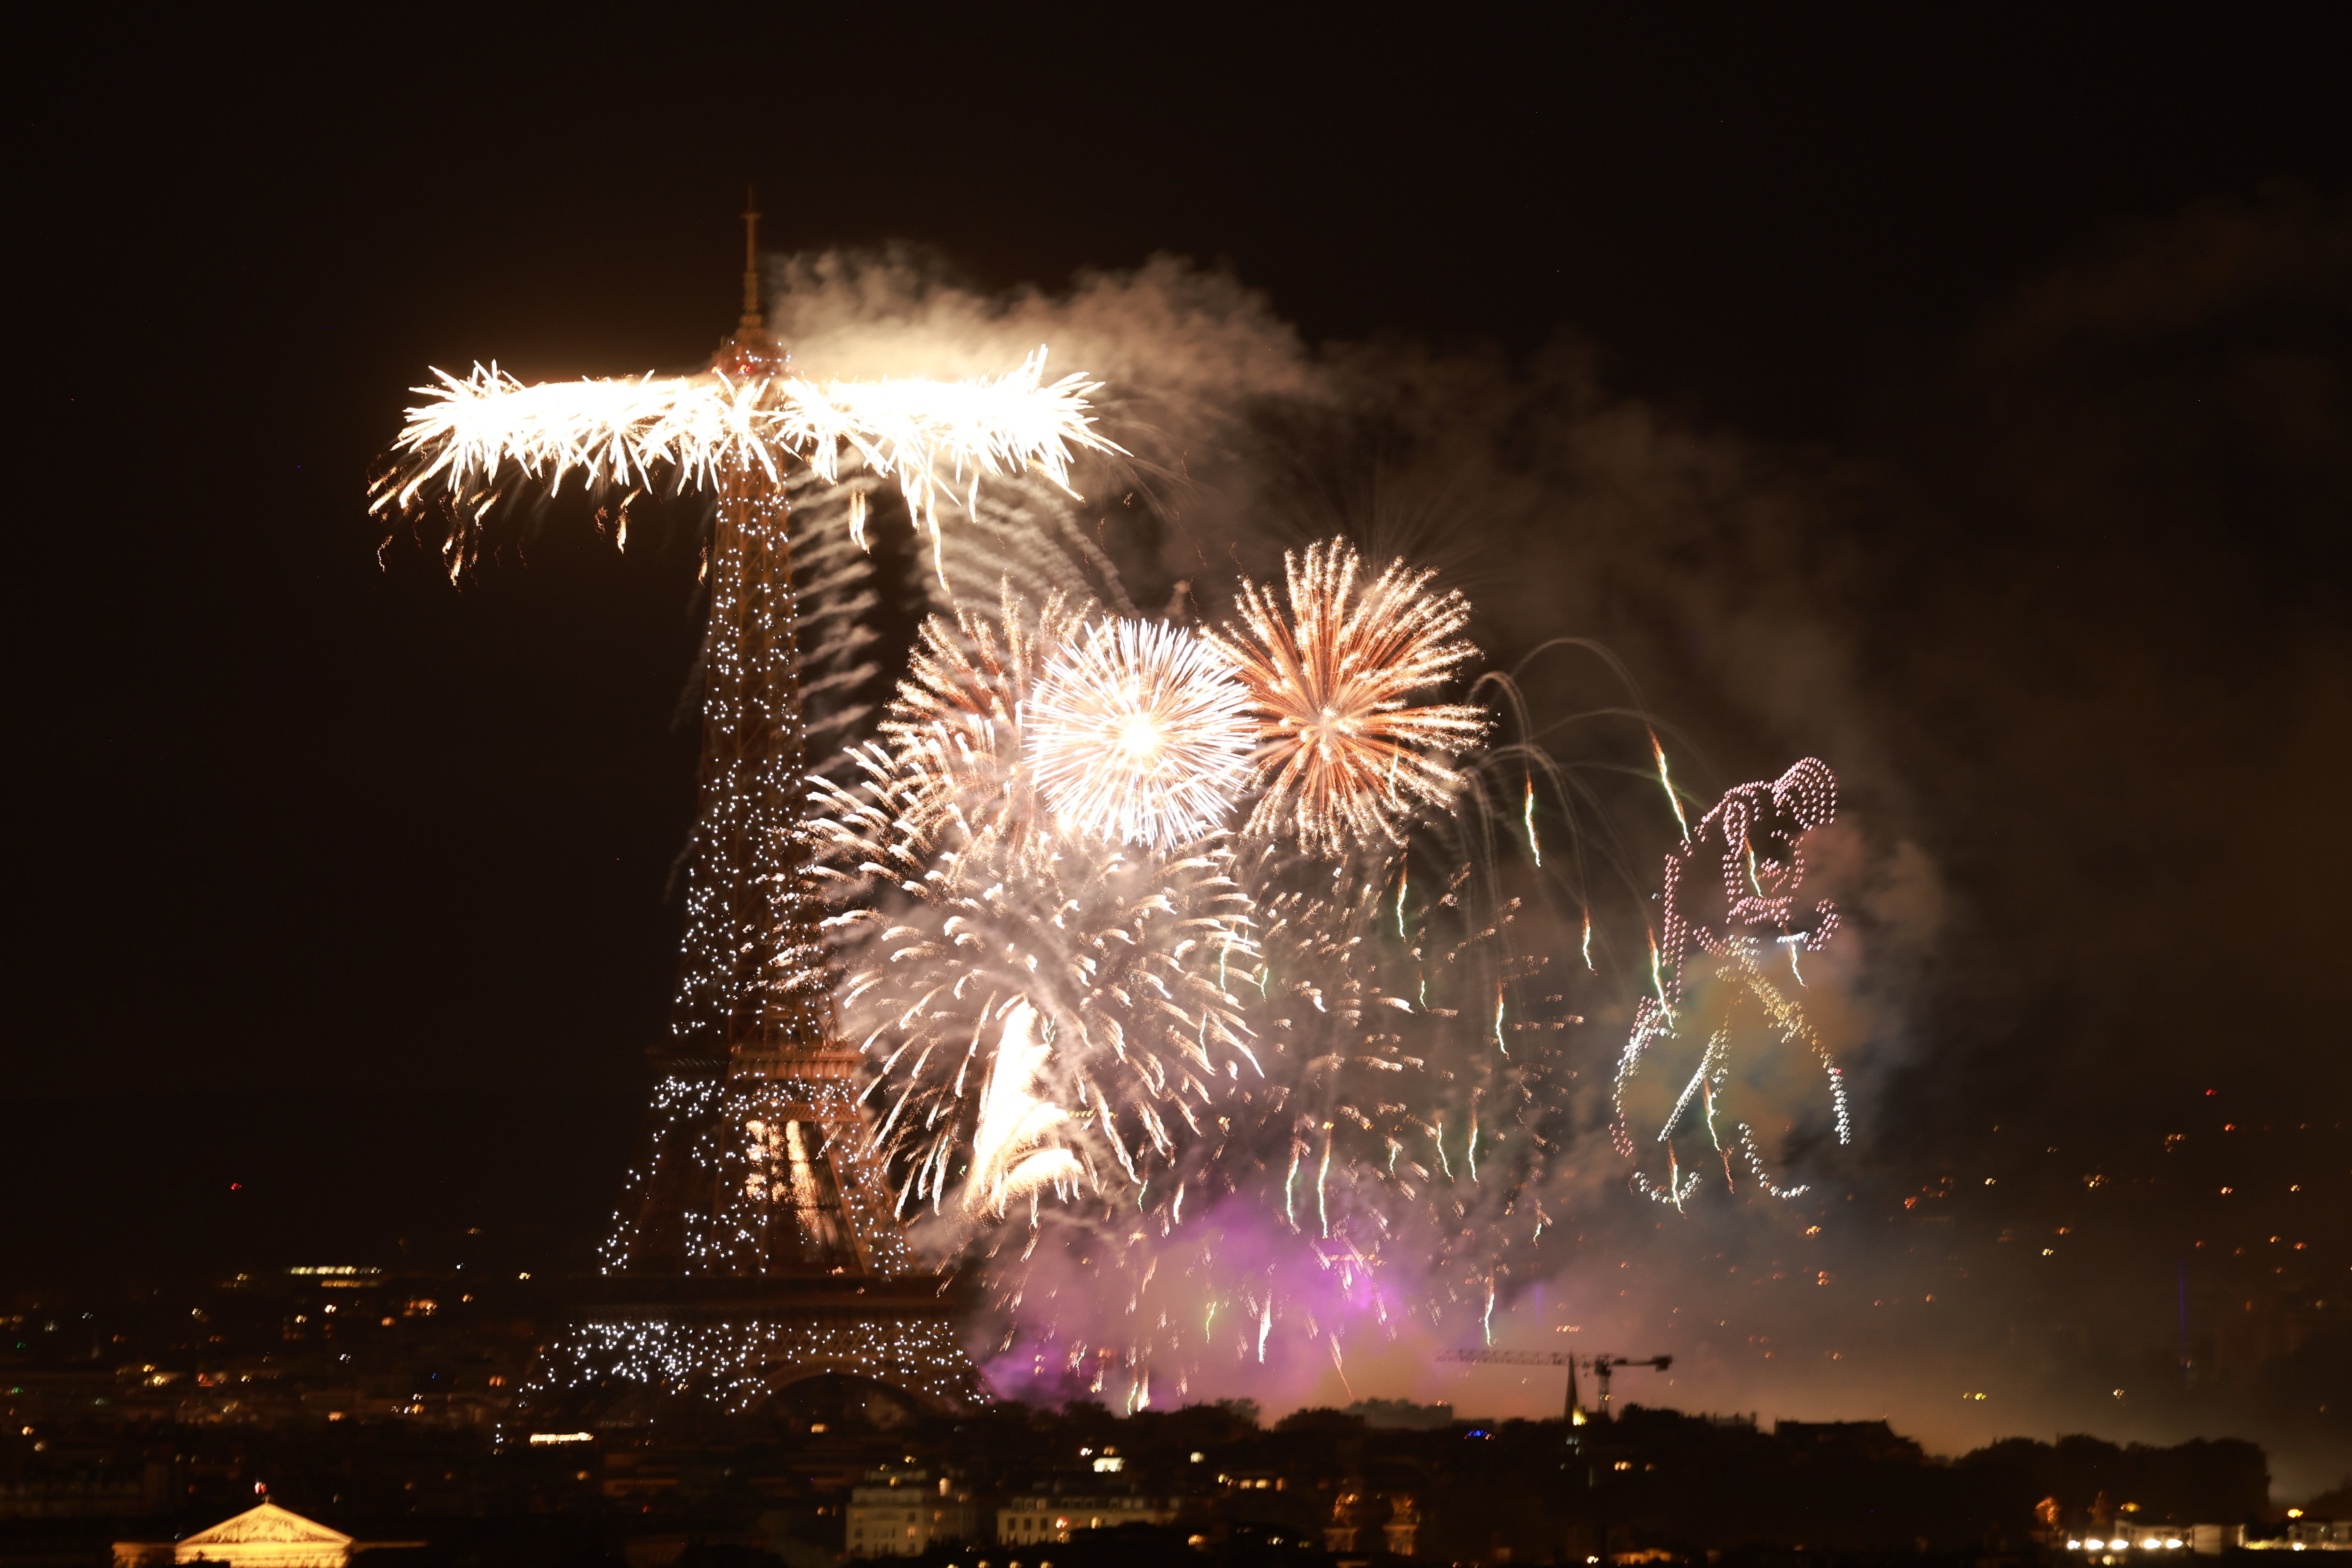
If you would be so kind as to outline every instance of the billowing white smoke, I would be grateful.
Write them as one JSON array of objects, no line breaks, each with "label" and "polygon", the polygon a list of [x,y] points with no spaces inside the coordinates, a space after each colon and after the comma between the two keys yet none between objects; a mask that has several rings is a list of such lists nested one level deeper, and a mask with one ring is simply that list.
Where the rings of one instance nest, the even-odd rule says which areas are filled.
[{"label": "billowing white smoke", "polygon": [[[1437,356],[1410,346],[1309,348],[1263,299],[1229,276],[1162,257],[1132,273],[1086,275],[1067,290],[980,291],[916,251],[788,257],[770,267],[771,320],[805,374],[960,376],[997,371],[1050,342],[1054,366],[1103,379],[1103,428],[1132,456],[1081,469],[1076,503],[1037,486],[984,496],[982,518],[952,521],[920,580],[935,608],[994,605],[1003,581],[1032,602],[1061,595],[1216,619],[1239,573],[1275,575],[1281,549],[1334,531],[1356,537],[1377,564],[1400,552],[1435,566],[1477,606],[1472,636],[1507,668],[1561,636],[1597,638],[1664,695],[1648,709],[1693,721],[1737,763],[1719,764],[1669,731],[1701,813],[1718,790],[1818,751],[1836,763],[1852,803],[1817,857],[1816,880],[1854,913],[1854,929],[1804,978],[1836,1025],[1859,1139],[1874,1140],[1874,1091],[1895,1030],[1870,956],[1915,945],[1936,906],[1934,869],[1913,846],[1885,842],[1875,819],[1902,798],[1866,726],[1848,649],[1799,576],[1776,559],[1804,492],[1740,443],[1701,438],[1598,388],[1588,358],[1565,348],[1517,371],[1488,356]],[[1429,1353],[1479,1325],[1390,1310],[1398,1300],[1491,1300],[1494,1331],[1550,1334],[1571,1324],[1668,1337],[1593,1348],[1692,1352],[1669,1301],[1704,1299],[1726,1256],[1803,1236],[1845,1192],[1835,1158],[1778,1128],[1756,1129],[1817,1193],[1790,1205],[1717,1193],[1680,1216],[1622,1200],[1630,1169],[1607,1149],[1608,1079],[1648,975],[1641,909],[1675,831],[1654,784],[1616,786],[1609,770],[1646,771],[1642,701],[1581,650],[1558,649],[1517,672],[1528,706],[1497,744],[1539,738],[1567,761],[1585,819],[1548,828],[1609,903],[1594,951],[1618,1000],[1588,1006],[1565,1051],[1584,1062],[1556,1085],[1542,1244],[1499,1268],[1433,1259],[1447,1277],[1414,1282],[1395,1270],[1368,1295],[1360,1258],[1269,1234],[1269,1215],[1236,1214],[1223,1257],[1129,1267],[1135,1299],[1089,1304],[1087,1281],[1128,1237],[1071,1249],[1066,1279],[1035,1258],[1027,1303],[1105,1341],[1119,1313],[1150,1310],[1165,1323],[1188,1311],[1267,1313],[1290,1247],[1342,1298],[1370,1301],[1381,1331],[1339,1345],[1183,1370],[1185,1396],[1269,1395],[1268,1371],[1286,1372],[1275,1400],[1445,1391]],[[1530,909],[1518,940],[1580,968],[1583,932]],[[1091,1355],[1060,1372],[1108,1394],[1136,1398],[1140,1365],[1105,1374]],[[1290,1184],[1311,1194],[1329,1138],[1295,1138]],[[1015,1137],[1000,1152],[1009,1191],[1038,1152]],[[1671,1396],[1693,1404],[1738,1386],[1702,1376]],[[1425,1160],[1437,1161],[1475,1129],[1441,1125]],[[1516,820],[1520,778],[1484,783]],[[1025,1363],[1034,1344],[1013,1333],[1003,1351]],[[1557,721],[1604,709],[1566,731]]]}]

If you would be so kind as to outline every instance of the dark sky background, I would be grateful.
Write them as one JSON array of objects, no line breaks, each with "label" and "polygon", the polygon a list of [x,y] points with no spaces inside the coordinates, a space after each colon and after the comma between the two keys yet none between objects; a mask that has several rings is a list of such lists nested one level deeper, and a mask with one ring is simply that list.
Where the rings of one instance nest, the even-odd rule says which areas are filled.
[{"label": "dark sky background", "polygon": [[[572,9],[526,24],[428,7],[274,28],[208,19],[29,39],[18,61],[16,531],[16,1001],[0,1056],[0,1284],[436,1246],[477,1225],[519,1258],[572,1257],[599,1231],[634,1136],[679,916],[666,889],[691,807],[692,736],[675,723],[695,637],[691,552],[551,526],[457,590],[364,514],[364,478],[425,368],[493,357],[530,377],[695,365],[732,323],[740,186],[759,181],[776,252],[917,242],[985,291],[1181,255],[1230,271],[1329,360],[1464,390],[1392,463],[1394,494],[1443,493],[1455,457],[1514,480],[1454,496],[1550,495],[1462,520],[1499,650],[1562,629],[1611,640],[1724,786],[1819,751],[1848,774],[1883,924],[1864,1143],[1844,1178],[1877,1228],[1844,1238],[1841,1267],[1942,1271],[1965,1319],[1883,1348],[1889,1405],[1947,1448],[2017,1429],[2261,1436],[2295,1485],[2352,1468],[2352,1034],[2345,1022],[2348,637],[2342,543],[2352,504],[2352,117],[2323,10],[1950,12],[1942,22],[1685,10],[1495,12],[745,13],[728,22]],[[1711,1391],[1876,1415],[1872,1390],[1722,1375]],[[2011,1369],[2016,1404],[1948,1418],[1979,1365]],[[1501,429],[1601,434],[1575,464],[1509,448]],[[1643,1254],[1665,1281],[1717,1237]],[[2065,1226],[2064,1264],[2023,1262]]]}]

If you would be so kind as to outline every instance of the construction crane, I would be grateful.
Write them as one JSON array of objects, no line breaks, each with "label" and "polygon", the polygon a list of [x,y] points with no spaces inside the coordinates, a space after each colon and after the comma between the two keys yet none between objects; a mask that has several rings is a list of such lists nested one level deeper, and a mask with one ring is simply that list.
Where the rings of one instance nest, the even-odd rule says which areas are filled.
[{"label": "construction crane", "polygon": [[1576,1373],[1580,1365],[1592,1373],[1600,1387],[1600,1416],[1605,1420],[1610,1415],[1611,1379],[1616,1370],[1630,1367],[1646,1367],[1664,1372],[1672,1365],[1672,1355],[1660,1355],[1642,1361],[1606,1354],[1580,1355],[1574,1352],[1533,1352],[1485,1348],[1445,1350],[1435,1358],[1441,1362],[1524,1366],[1563,1366],[1569,1369],[1564,1414],[1570,1426],[1582,1426],[1588,1417],[1580,1405]]}]

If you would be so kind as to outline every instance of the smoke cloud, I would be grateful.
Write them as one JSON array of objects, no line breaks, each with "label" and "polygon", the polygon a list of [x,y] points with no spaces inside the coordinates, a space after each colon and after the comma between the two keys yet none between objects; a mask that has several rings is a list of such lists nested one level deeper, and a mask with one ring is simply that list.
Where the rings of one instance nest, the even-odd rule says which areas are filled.
[{"label": "smoke cloud", "polygon": [[[2320,1156],[2339,1148],[2347,1068],[2326,986],[2340,940],[2325,910],[2352,867],[2332,822],[2352,718],[2352,658],[2334,553],[2352,502],[2352,404],[2344,380],[2352,223],[2287,195],[2260,207],[2202,206],[2066,263],[1996,306],[1959,342],[1875,395],[1837,447],[1776,446],[1612,392],[1595,349],[1570,334],[1525,358],[1400,341],[1311,344],[1233,275],[1168,258],[1055,289],[983,293],[919,251],[791,257],[771,268],[773,319],[806,374],[985,374],[1049,342],[1057,365],[1104,379],[1105,427],[1132,458],[1084,475],[1077,521],[1116,564],[1132,600],[1218,616],[1234,574],[1276,572],[1282,551],[1335,532],[1436,568],[1471,597],[1490,666],[1515,672],[1543,743],[1593,771],[1596,851],[1639,893],[1652,892],[1675,829],[1646,770],[1651,721],[1683,781],[1705,798],[1817,754],[1840,775],[1840,817],[1808,839],[1808,896],[1835,899],[1848,928],[1807,975],[1835,1024],[1856,1121],[1851,1148],[1797,1113],[1785,1154],[1811,1191],[1789,1203],[1711,1193],[1677,1212],[1633,1197],[1600,1128],[1625,1017],[1591,1018],[1580,1041],[1582,1189],[1552,1273],[1517,1279],[1494,1321],[1498,1344],[1676,1356],[1674,1372],[1620,1396],[1806,1418],[1887,1416],[1940,1450],[2068,1428],[2155,1441],[2234,1431],[2269,1443],[2283,1489],[2327,1485],[2352,1449],[2352,1329],[2342,1279],[2352,1197]],[[1436,1364],[1444,1339],[1404,1329],[1286,1369],[1276,1394],[1255,1366],[1183,1394],[1325,1404],[1373,1395],[1445,1399],[1481,1415],[1552,1412],[1557,1376]],[[2222,1111],[2273,1131],[2260,1150],[2228,1143]]]}]

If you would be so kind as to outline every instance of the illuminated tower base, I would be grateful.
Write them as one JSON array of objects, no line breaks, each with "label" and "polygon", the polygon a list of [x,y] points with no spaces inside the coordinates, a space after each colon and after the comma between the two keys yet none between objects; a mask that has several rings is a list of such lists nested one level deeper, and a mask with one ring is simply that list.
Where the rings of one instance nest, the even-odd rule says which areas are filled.
[{"label": "illuminated tower base", "polygon": [[544,1355],[533,1385],[534,1403],[585,1394],[601,1406],[635,1390],[690,1397],[733,1415],[754,1413],[811,1379],[835,1376],[882,1384],[930,1410],[961,1407],[988,1399],[962,1344],[960,1321],[970,1302],[952,1279],[923,1268],[882,1203],[845,1062],[836,1058],[763,1071],[740,1063],[721,1077],[675,1071],[657,1085],[648,1116],[648,1144],[620,1224],[605,1247],[605,1271],[576,1292],[572,1324]]},{"label": "illuminated tower base", "polygon": [[610,1276],[575,1309],[577,1316],[542,1357],[531,1388],[532,1405],[588,1402],[605,1408],[635,1391],[689,1398],[730,1415],[751,1415],[789,1401],[793,1388],[829,1375],[886,1385],[917,1406],[934,1411],[966,1407],[987,1399],[960,1340],[958,1292],[942,1293],[940,1279],[813,1279],[797,1280],[662,1280]]}]

